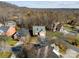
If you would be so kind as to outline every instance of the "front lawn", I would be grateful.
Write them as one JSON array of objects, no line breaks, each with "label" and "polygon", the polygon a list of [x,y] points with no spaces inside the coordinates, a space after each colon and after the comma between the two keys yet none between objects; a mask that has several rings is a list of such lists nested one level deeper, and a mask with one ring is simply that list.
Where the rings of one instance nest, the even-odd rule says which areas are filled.
[{"label": "front lawn", "polygon": [[61,32],[57,32],[47,31],[46,36],[47,34],[47,37],[51,38],[55,36],[55,37],[59,37],[63,34]]},{"label": "front lawn", "polygon": [[1,51],[0,52],[0,58],[9,58],[10,57],[12,53],[11,52],[3,51],[5,52]]},{"label": "front lawn", "polygon": [[11,46],[14,46],[17,42],[17,41],[11,38],[9,38],[5,41]]},{"label": "front lawn", "polygon": [[0,40],[4,41],[5,42],[11,46],[13,46],[18,42],[10,37],[4,36],[0,36]]},{"label": "front lawn", "polygon": [[68,31],[72,31],[76,28],[72,28],[74,27],[68,24],[64,24],[64,29]]}]

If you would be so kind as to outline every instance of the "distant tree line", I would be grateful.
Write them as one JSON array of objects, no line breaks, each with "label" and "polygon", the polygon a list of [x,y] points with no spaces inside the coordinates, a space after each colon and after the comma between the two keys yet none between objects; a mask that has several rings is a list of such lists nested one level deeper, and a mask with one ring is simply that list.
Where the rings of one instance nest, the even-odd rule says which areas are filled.
[{"label": "distant tree line", "polygon": [[[34,9],[24,8],[19,8],[21,9],[16,9],[15,11],[15,9],[12,11],[6,11],[6,13],[2,14],[0,14],[0,22],[4,23],[4,22],[8,20],[12,20],[16,22],[18,26],[23,27],[30,28],[35,25],[39,25],[37,26],[41,25],[45,26],[47,30],[50,30],[54,28],[52,27],[54,27],[56,22],[59,22],[60,24],[58,27],[58,28],[62,25],[67,23],[73,25],[73,26],[78,25],[79,25],[79,11],[78,13],[79,10],[75,9],[65,9],[67,10],[61,9],[56,10],[52,9],[42,9],[44,10],[40,9],[42,10],[38,9]],[[13,18],[16,16],[18,18]]]}]

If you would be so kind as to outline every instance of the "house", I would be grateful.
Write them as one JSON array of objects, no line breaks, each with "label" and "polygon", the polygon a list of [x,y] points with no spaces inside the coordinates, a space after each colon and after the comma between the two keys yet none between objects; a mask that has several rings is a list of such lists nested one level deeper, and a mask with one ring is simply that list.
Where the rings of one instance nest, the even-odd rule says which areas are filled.
[{"label": "house", "polygon": [[5,21],[5,26],[9,27],[13,27],[11,26],[15,27],[16,26],[16,22],[12,21],[7,21],[6,23]]},{"label": "house", "polygon": [[68,31],[62,26],[60,30],[60,32],[64,33],[64,35],[67,34],[71,33]]},{"label": "house", "polygon": [[46,36],[46,33],[45,26],[33,26],[33,35],[35,35]]},{"label": "house", "polygon": [[6,33],[9,27],[2,26],[1,28],[0,26],[0,35],[5,35],[5,31]]},{"label": "house", "polygon": [[16,34],[16,30],[15,27],[9,27],[7,31],[4,33],[8,36],[12,36],[15,32]]},{"label": "house", "polygon": [[13,27],[7,27],[4,26],[0,27],[0,35],[12,36],[16,31],[17,30]]},{"label": "house", "polygon": [[51,44],[52,49],[53,47],[53,52],[60,57],[60,55],[61,55],[59,51],[59,47],[54,43],[55,44]]},{"label": "house", "polygon": [[13,35],[14,39],[18,39],[23,41],[24,40],[29,38],[30,37],[29,32],[30,31],[24,28],[22,28]]},{"label": "house", "polygon": [[76,35],[77,33],[77,31],[69,31],[67,30],[62,26],[60,30],[60,33],[61,31],[64,35],[68,34],[72,35]]},{"label": "house", "polygon": [[58,30],[57,28],[60,23],[58,22],[57,21],[54,25],[53,32],[54,30],[54,32]]},{"label": "house", "polygon": [[3,26],[5,26],[1,23],[0,22],[0,27]]},{"label": "house", "polygon": [[4,31],[0,29],[0,35],[3,35],[4,33]]}]

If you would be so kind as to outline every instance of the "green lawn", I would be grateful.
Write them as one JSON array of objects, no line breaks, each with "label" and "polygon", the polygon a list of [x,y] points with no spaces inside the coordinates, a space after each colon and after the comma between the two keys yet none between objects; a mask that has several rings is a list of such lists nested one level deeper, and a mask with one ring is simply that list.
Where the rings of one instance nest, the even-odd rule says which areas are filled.
[{"label": "green lawn", "polygon": [[[0,40],[5,42],[6,43],[11,46],[13,46],[18,42],[10,37],[2,36],[0,36]],[[11,56],[12,52],[10,51],[0,51],[0,58],[9,58]]]},{"label": "green lawn", "polygon": [[5,42],[11,46],[13,46],[18,42],[10,37],[4,36],[0,36],[0,40],[4,41]]},{"label": "green lawn", "polygon": [[68,24],[64,24],[64,29],[66,29],[68,31],[72,31],[76,28],[71,28],[74,27]]},{"label": "green lawn", "polygon": [[55,36],[58,37],[59,37],[63,34],[59,32],[57,32],[47,31],[47,37],[51,38]]},{"label": "green lawn", "polygon": [[64,24],[64,26],[72,27],[72,26],[68,24]]},{"label": "green lawn", "polygon": [[9,37],[8,37],[6,41],[10,46],[14,46],[17,42],[17,41]]},{"label": "green lawn", "polygon": [[8,51],[4,52],[0,51],[0,58],[9,58],[10,57],[12,53],[10,52],[6,52]]}]

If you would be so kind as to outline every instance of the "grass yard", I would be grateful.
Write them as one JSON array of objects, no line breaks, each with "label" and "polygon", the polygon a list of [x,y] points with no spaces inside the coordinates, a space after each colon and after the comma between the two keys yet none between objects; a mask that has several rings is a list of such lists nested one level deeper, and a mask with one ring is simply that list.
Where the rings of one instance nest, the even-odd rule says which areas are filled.
[{"label": "grass yard", "polygon": [[72,31],[76,28],[71,28],[74,27],[68,24],[64,24],[64,28],[68,31]]},{"label": "grass yard", "polygon": [[64,26],[72,27],[72,26],[68,24],[64,24]]},{"label": "grass yard", "polygon": [[37,37],[30,37],[30,38],[26,40],[26,44],[31,44],[29,43],[33,44],[36,44],[37,42]]},{"label": "grass yard", "polygon": [[0,58],[9,58],[10,57],[12,53],[10,52],[4,51],[6,52],[0,51]]},{"label": "grass yard", "polygon": [[10,37],[4,36],[0,36],[0,40],[4,41],[5,42],[11,46],[13,46],[18,42]]},{"label": "grass yard", "polygon": [[55,36],[58,37],[59,37],[63,34],[61,32],[57,32],[47,31],[46,36],[47,34],[47,37],[51,38]]},{"label": "grass yard", "polygon": [[17,41],[9,37],[6,39],[6,44],[7,42],[10,46],[14,46],[17,42]]}]

